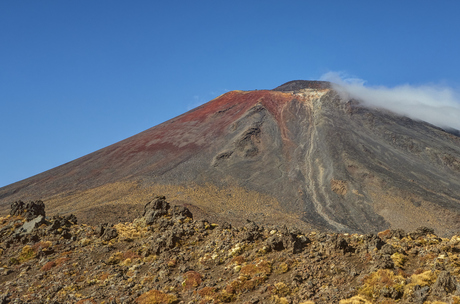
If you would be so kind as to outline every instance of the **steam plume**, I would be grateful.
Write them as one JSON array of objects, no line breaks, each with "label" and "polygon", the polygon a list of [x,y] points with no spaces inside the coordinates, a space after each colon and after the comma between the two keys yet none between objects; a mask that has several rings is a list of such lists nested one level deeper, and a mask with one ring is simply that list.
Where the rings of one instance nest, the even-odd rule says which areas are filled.
[{"label": "steam plume", "polygon": [[421,120],[445,129],[453,129],[460,130],[460,97],[459,93],[448,87],[429,85],[417,86],[403,85],[391,88],[382,86],[374,87],[365,86],[365,81],[361,79],[344,77],[342,73],[330,72],[323,75],[320,79],[332,82],[335,89],[341,94],[343,98],[352,98],[360,100],[366,106],[386,109],[401,115],[406,116],[415,120]]}]

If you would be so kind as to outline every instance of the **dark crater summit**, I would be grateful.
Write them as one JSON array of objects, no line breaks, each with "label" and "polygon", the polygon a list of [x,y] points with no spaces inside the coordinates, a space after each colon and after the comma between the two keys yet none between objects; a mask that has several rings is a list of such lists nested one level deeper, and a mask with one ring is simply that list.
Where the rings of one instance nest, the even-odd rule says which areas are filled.
[{"label": "dark crater summit", "polygon": [[279,91],[283,92],[290,91],[295,91],[308,88],[311,89],[327,89],[331,88],[331,83],[326,81],[317,81],[297,80],[293,80],[295,81],[290,81],[273,89],[273,91]]}]

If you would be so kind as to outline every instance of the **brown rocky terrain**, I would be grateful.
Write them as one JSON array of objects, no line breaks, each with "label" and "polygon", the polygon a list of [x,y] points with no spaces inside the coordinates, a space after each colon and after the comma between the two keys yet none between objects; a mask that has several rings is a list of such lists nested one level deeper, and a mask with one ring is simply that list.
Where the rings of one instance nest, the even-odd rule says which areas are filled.
[{"label": "brown rocky terrain", "polygon": [[145,201],[151,200],[151,193],[160,193],[166,196],[172,205],[186,205],[199,218],[206,218],[221,224],[226,221],[240,226],[248,219],[260,225],[288,223],[304,229],[353,233],[374,233],[387,229],[403,229],[411,231],[422,225],[434,228],[436,233],[442,236],[452,236],[460,230],[460,137],[426,123],[412,120],[380,109],[364,108],[357,100],[343,100],[329,83],[313,81],[293,81],[271,90],[229,92],[191,111],[120,142],[48,171],[0,189],[0,214],[7,215],[11,201],[45,200],[50,213],[62,215],[75,214],[81,222],[94,225],[104,222],[131,221],[140,215]]},{"label": "brown rocky terrain", "polygon": [[235,227],[227,223],[219,225],[205,220],[194,220],[190,210],[182,206],[171,206],[164,197],[156,197],[146,204],[140,217],[130,222],[92,226],[78,223],[75,215],[46,217],[43,201],[12,203],[9,215],[0,218],[0,303],[158,303],[305,303],[460,303],[460,235],[441,239],[429,228],[419,228],[409,233],[399,230],[386,230],[377,234],[325,233],[280,225],[260,226],[250,220],[243,227]]}]

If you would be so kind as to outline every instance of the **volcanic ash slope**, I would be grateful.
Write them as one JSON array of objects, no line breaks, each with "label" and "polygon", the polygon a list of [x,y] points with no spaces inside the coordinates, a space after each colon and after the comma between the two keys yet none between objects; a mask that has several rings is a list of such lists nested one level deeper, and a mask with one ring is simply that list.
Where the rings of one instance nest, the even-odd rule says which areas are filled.
[{"label": "volcanic ash slope", "polygon": [[74,213],[81,219],[90,223],[100,221],[99,217],[104,216],[110,219],[133,219],[143,203],[154,194],[166,195],[171,203],[189,206],[195,213],[221,221],[225,220],[237,223],[247,219],[262,223],[284,222],[293,225],[345,232],[375,232],[390,228],[413,230],[421,225],[433,227],[439,235],[454,234],[459,229],[460,167],[460,138],[424,122],[415,121],[383,110],[364,108],[359,101],[342,99],[329,83],[310,81],[293,81],[272,90],[246,91],[232,91],[182,115],[115,144],[33,177],[0,189],[0,204],[5,210],[13,200],[43,199],[52,212]]}]

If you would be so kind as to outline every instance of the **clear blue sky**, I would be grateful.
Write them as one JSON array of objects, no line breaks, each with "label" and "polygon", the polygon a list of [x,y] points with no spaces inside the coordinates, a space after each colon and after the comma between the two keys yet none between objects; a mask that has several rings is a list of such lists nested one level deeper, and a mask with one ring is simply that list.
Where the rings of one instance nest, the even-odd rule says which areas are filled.
[{"label": "clear blue sky", "polygon": [[178,115],[229,90],[270,89],[293,79],[317,79],[328,71],[343,71],[366,80],[370,85],[386,85],[440,83],[455,87],[460,86],[460,1],[454,1],[215,1],[84,1],[18,1],[0,1],[0,187],[36,174],[77,158],[128,137]]}]

